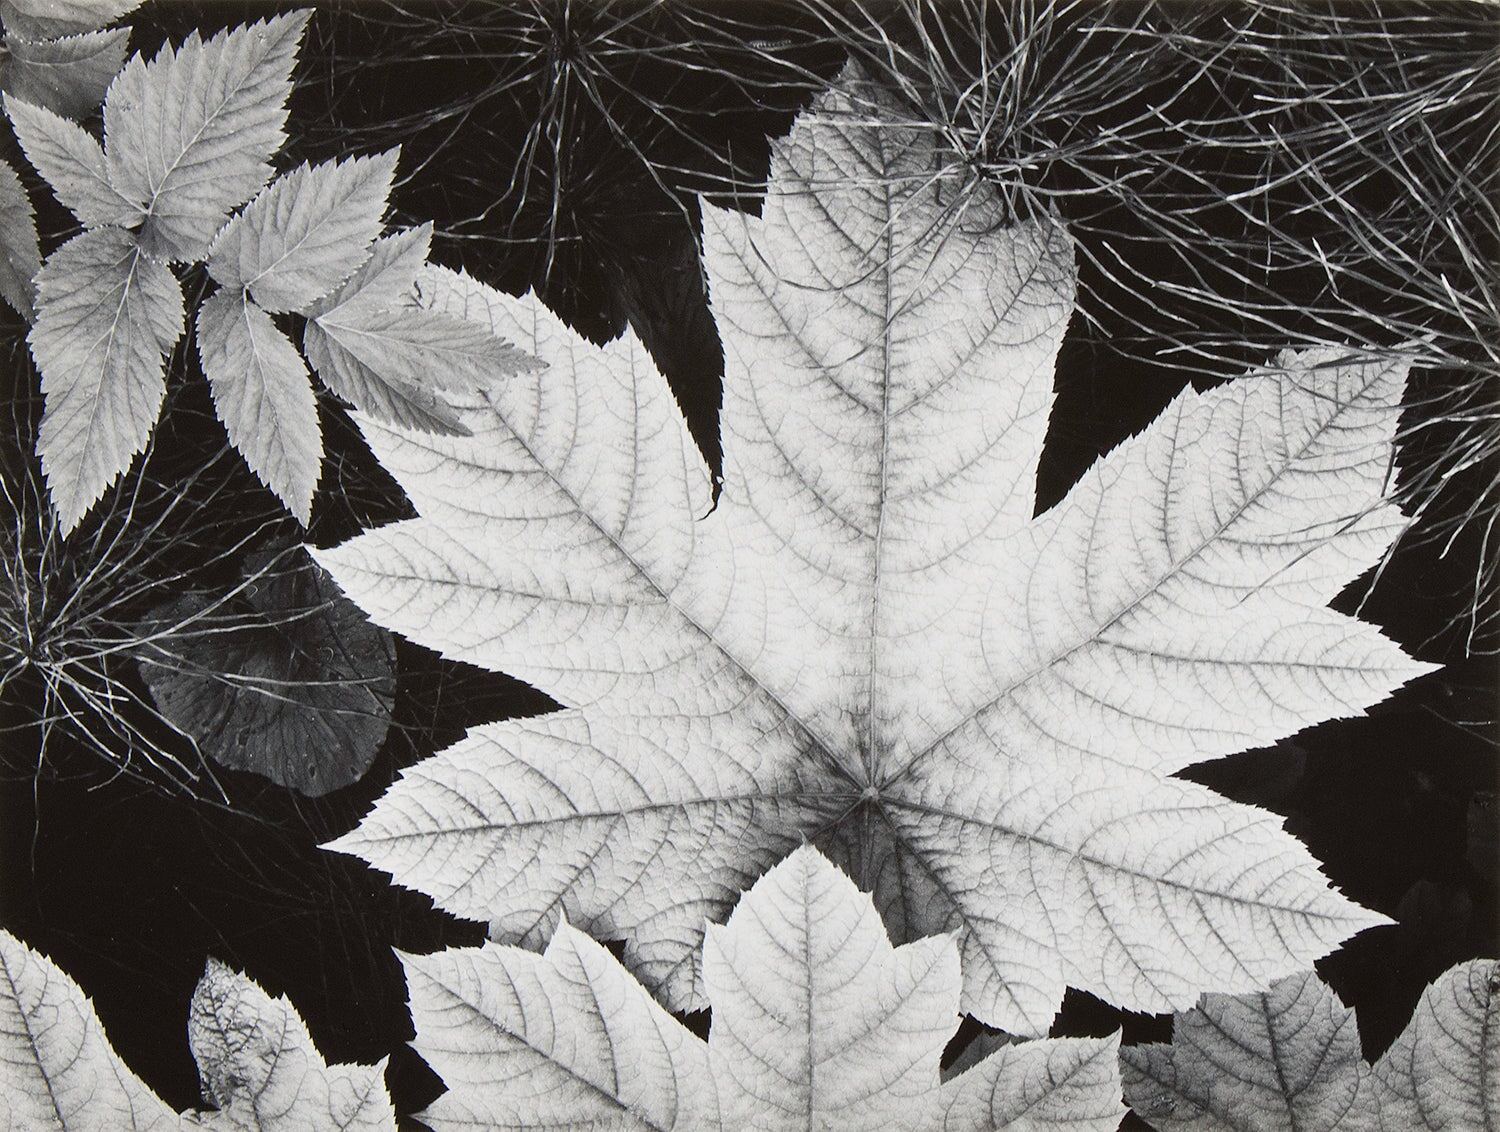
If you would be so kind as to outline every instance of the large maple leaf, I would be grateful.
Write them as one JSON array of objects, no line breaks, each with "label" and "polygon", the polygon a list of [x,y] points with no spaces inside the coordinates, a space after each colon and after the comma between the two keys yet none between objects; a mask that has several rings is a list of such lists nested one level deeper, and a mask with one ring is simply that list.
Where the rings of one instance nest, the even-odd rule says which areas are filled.
[{"label": "large maple leaf", "polygon": [[1035,518],[1035,471],[1049,419],[1055,355],[1073,308],[1074,264],[1067,234],[1046,221],[1010,225],[990,188],[943,161],[929,136],[882,125],[843,90],[826,95],[776,148],[761,218],[704,207],[705,262],[726,357],[725,480],[719,505],[665,384],[633,335],[596,349],[531,298],[514,300],[457,284],[436,290],[448,313],[475,319],[551,364],[490,394],[491,410],[465,416],[472,438],[421,435],[365,420],[366,437],[421,513],[317,555],[348,594],[379,622],[431,648],[529,680],[566,706],[554,714],[488,725],[403,775],[355,830],[335,842],[509,942],[544,946],[561,914],[598,937],[624,937],[626,963],[674,1009],[703,1004],[698,954],[705,919],[721,920],[743,888],[807,838],[873,894],[897,942],[951,929],[961,942],[965,1010],[1010,1032],[1045,1032],[1068,984],[1137,1010],[1184,1008],[1203,990],[1258,990],[1382,919],[1339,896],[1275,816],[1170,776],[1175,770],[1359,711],[1425,670],[1370,627],[1325,604],[1387,549],[1405,520],[1384,498],[1406,367],[1306,353],[1208,393],[1185,392],[1146,430],[1099,461],[1057,507]]}]

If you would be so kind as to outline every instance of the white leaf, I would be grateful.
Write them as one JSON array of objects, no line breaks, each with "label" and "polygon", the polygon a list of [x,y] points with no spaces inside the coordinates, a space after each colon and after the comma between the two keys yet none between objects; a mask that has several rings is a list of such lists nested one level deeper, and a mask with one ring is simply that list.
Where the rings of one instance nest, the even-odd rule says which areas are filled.
[{"label": "white leaf", "polygon": [[197,340],[203,371],[208,378],[217,414],[224,423],[231,443],[242,453],[252,470],[305,526],[309,519],[323,451],[316,404],[306,367],[295,348],[264,311],[231,291],[219,291],[202,304],[197,318]]},{"label": "white leaf", "polygon": [[113,22],[138,7],[142,0],[0,0],[0,21],[8,31],[33,40],[90,31]]},{"label": "white leaf", "polygon": [[269,184],[216,236],[209,251],[208,270],[227,289],[247,289],[258,305],[272,312],[304,311],[354,272],[367,258],[369,245],[379,233],[398,153],[395,149],[379,155],[311,166],[305,164]]},{"label": "white leaf", "polygon": [[169,268],[142,255],[127,232],[108,226],[81,233],[51,255],[38,275],[38,316],[28,337],[46,401],[37,444],[52,500],[66,534],[143,448],[158,417],[165,392],[164,359],[182,334],[184,314],[181,288]]},{"label": "white leaf", "polygon": [[[439,307],[399,306],[383,310],[366,301],[367,290],[360,290],[349,300],[319,314],[309,324],[305,342],[310,360],[333,390],[379,418],[418,429],[467,435],[454,406],[483,405],[477,394],[516,373],[541,369],[541,364],[476,321],[447,316]],[[431,268],[421,278],[428,297],[478,287],[471,279]]]},{"label": "white leaf", "polygon": [[1500,1041],[1494,1036],[1500,1019],[1500,962],[1478,959],[1450,969],[1424,992],[1410,1024],[1372,1068],[1363,1060],[1353,1015],[1311,971],[1280,980],[1268,993],[1235,997],[1207,993],[1198,1007],[1175,1018],[1172,1043],[1129,1047],[1120,1052],[1127,1101],[1160,1132],[1275,1132],[1289,1127],[1311,1132],[1406,1132],[1490,1128],[1500,1115]]},{"label": "white leaf", "polygon": [[35,317],[33,279],[40,267],[40,257],[34,215],[29,198],[15,172],[7,162],[0,160],[0,296],[30,323]]},{"label": "white leaf", "polygon": [[135,55],[110,86],[103,109],[109,176],[116,190],[148,214],[139,238],[152,255],[186,261],[200,259],[229,211],[252,196],[272,174],[268,161],[284,141],[285,104],[297,48],[310,13],[304,9],[219,33],[204,43],[194,31],[177,50],[166,45],[149,64]]},{"label": "white leaf", "polygon": [[47,180],[58,199],[88,227],[112,224],[130,224],[140,218],[140,210],[117,193],[109,182],[103,153],[96,141],[80,127],[49,110],[6,96],[4,100],[5,109],[28,160]]},{"label": "white leaf", "polygon": [[496,945],[404,957],[418,1050],[449,1088],[420,1118],[435,1129],[605,1127],[693,1130],[711,1128],[866,1130],[1072,1127],[1085,1132],[1112,1132],[1122,1115],[1114,1039],[1041,1041],[1004,1049],[944,1085],[939,1080],[940,1056],[958,1021],[959,968],[953,939],[941,935],[893,949],[870,899],[814,849],[804,847],[756,882],[724,927],[712,928],[703,945],[713,1021],[706,1046],[655,1003],[602,946],[563,921],[543,955]]},{"label": "white leaf", "polygon": [[4,39],[10,58],[5,74],[5,91],[15,98],[38,105],[70,118],[83,118],[98,108],[110,83],[123,64],[130,32],[128,27],[69,36],[64,38],[33,41],[9,35]]},{"label": "white leaf", "polygon": [[0,933],[0,1125],[18,1132],[164,1132],[203,1127],[230,1132],[306,1132],[339,1129],[348,1132],[395,1132],[395,1116],[383,1081],[385,1060],[375,1065],[325,1065],[303,1023],[286,998],[272,999],[249,979],[210,959],[192,999],[187,1036],[208,1098],[217,1110],[176,1115],[115,1054],[86,995],[64,972],[6,932]]},{"label": "white leaf", "polygon": [[0,933],[0,1127],[33,1132],[51,1129],[67,1132],[141,1132],[179,1128],[179,1118],[113,1053],[91,1003],[79,987],[43,955],[31,950],[7,932]]},{"label": "white leaf", "polygon": [[953,930],[961,943],[965,1010],[1010,1033],[1045,1033],[1069,984],[1134,1010],[1184,1008],[1204,989],[1259,990],[1383,919],[1343,899],[1275,816],[1168,776],[1195,761],[1279,739],[1324,718],[1354,714],[1426,670],[1369,627],[1324,606],[1335,590],[1377,561],[1403,522],[1384,494],[1406,368],[1399,358],[1360,364],[1304,354],[1205,394],[1185,393],[1146,431],[1099,463],[1053,511],[1034,519],[1036,466],[1050,414],[1054,358],[1074,303],[1071,244],[1051,222],[1010,225],[995,193],[943,159],[926,133],[883,125],[844,91],[833,92],[776,145],[761,218],[704,209],[705,266],[725,355],[724,491],[710,515],[708,477],[666,386],[633,336],[595,349],[531,300],[488,296],[468,313],[552,367],[543,375],[520,374],[486,394],[492,411],[464,416],[473,438],[424,437],[364,420],[365,437],[422,515],[318,554],[342,587],[379,622],[447,655],[507,672],[553,695],[568,711],[477,728],[459,745],[406,772],[356,830],[335,841],[456,914],[490,921],[495,937],[539,947],[561,913],[596,936],[624,937],[626,963],[673,1008],[702,1004],[697,955],[703,918],[721,919],[744,886],[806,837],[869,889],[897,941]]},{"label": "white leaf", "polygon": [[218,1111],[200,1115],[197,1120],[209,1128],[255,1132],[303,1132],[314,1128],[367,1132],[395,1128],[394,1112],[384,1085],[385,1059],[374,1065],[326,1065],[300,1017],[285,996],[273,999],[247,977],[210,958],[192,998],[187,1037],[202,1080],[204,1096]]}]

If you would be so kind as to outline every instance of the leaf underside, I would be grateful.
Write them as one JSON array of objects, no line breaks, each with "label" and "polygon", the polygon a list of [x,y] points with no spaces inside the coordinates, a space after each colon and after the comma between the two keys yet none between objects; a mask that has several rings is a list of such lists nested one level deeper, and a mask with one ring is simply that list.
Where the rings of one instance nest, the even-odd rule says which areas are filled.
[{"label": "leaf underside", "polygon": [[599,349],[575,336],[537,301],[493,295],[471,315],[551,368],[511,378],[461,419],[473,437],[426,436],[365,419],[365,436],[421,514],[318,554],[343,589],[377,621],[433,649],[525,679],[567,706],[553,715],[488,725],[403,775],[358,827],[329,847],[358,855],[458,915],[489,921],[496,940],[541,948],[562,916],[597,937],[624,938],[626,965],[672,1009],[703,1005],[702,923],[722,920],[739,893],[805,839],[812,841],[870,892],[897,943],[952,930],[961,944],[964,1010],[1010,1033],[1045,1033],[1067,985],[1138,1011],[1186,1008],[1203,989],[1260,990],[1382,919],[1339,896],[1276,816],[1168,776],[1191,763],[1274,742],[1327,717],[1354,715],[1425,670],[1372,628],[1325,605],[1387,549],[1405,520],[1384,498],[1405,363],[1301,353],[1205,395],[1187,390],[1146,430],[1098,462],[1055,509],[1035,518],[1035,473],[1051,407],[1054,358],[1073,306],[1072,245],[1054,223],[1011,224],[989,186],[944,163],[928,135],[879,124],[855,78],[817,103],[776,148],[761,218],[704,207],[704,258],[726,360],[724,493],[710,514],[710,480],[663,380],[633,334]]},{"label": "leaf underside", "polygon": [[703,944],[713,1022],[706,1044],[666,1013],[600,944],[563,922],[543,955],[494,943],[427,956],[404,956],[417,1048],[449,1088],[421,1117],[432,1129],[606,1127],[691,1131],[712,1128],[863,1130],[977,1130],[1069,1127],[1084,1132],[1112,1132],[1121,1117],[1114,1038],[1042,1040],[1006,1047],[944,1083],[938,1075],[942,1051],[958,1020],[959,966],[953,939],[941,935],[893,948],[869,897],[815,850],[805,846],[764,876],[744,896],[724,927],[713,927]]},{"label": "leaf underside", "polygon": [[1131,1047],[1120,1051],[1126,1098],[1138,1114],[1162,1132],[1274,1132],[1288,1127],[1310,1132],[1396,1132],[1492,1128],[1500,1117],[1500,962],[1479,959],[1451,968],[1423,993],[1410,1024],[1372,1068],[1363,1060],[1353,1015],[1311,971],[1288,977],[1263,994],[1240,996],[1206,994],[1198,1007],[1175,1018],[1172,1043]]}]

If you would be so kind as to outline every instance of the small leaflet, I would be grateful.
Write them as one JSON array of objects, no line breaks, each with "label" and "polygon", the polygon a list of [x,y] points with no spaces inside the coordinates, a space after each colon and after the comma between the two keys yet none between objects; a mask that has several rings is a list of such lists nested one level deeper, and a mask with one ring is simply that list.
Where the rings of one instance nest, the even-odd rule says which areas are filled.
[{"label": "small leaflet", "polygon": [[35,319],[33,279],[40,268],[40,257],[34,215],[30,201],[16,173],[7,162],[0,160],[0,296],[30,323]]},{"label": "small leaflet", "polygon": [[32,41],[8,33],[4,42],[10,56],[0,87],[13,97],[44,107],[71,119],[82,119],[98,109],[110,83],[124,62],[130,31],[128,27],[51,39]]},{"label": "small leaflet", "polygon": [[246,289],[261,308],[273,313],[305,310],[357,270],[368,256],[369,246],[379,233],[398,153],[393,150],[379,155],[311,166],[305,164],[273,181],[216,235],[208,255],[208,272],[228,289]]},{"label": "small leaflet", "polygon": [[136,9],[142,0],[0,0],[0,23],[7,31],[34,41],[54,37],[69,36],[103,27]]},{"label": "small leaflet", "polygon": [[50,256],[38,275],[38,317],[27,338],[40,373],[45,405],[37,446],[53,504],[66,535],[145,446],[165,396],[164,361],[183,331],[184,315],[181,287],[169,268],[144,256],[128,233],[111,226],[82,232]]},{"label": "small leaflet", "polygon": [[93,137],[73,122],[40,106],[34,106],[7,95],[4,100],[5,109],[28,160],[48,182],[57,198],[72,211],[87,228],[108,225],[129,225],[140,219],[140,209],[115,191],[109,180],[103,151]]},{"label": "small leaflet", "polygon": [[316,401],[303,358],[266,312],[232,291],[220,290],[202,304],[197,317],[197,343],[204,374],[209,381],[216,412],[226,428],[230,440],[262,482],[269,487],[305,527],[310,521],[312,499],[320,471],[322,444]]},{"label": "small leaflet", "polygon": [[183,261],[200,260],[230,210],[249,199],[272,175],[269,159],[283,144],[291,72],[310,11],[301,10],[216,34],[205,43],[194,30],[178,48],[167,45],[149,62],[133,56],[108,89],[104,107],[105,143],[110,181],[119,193],[150,215],[139,233],[143,248],[155,257]]}]

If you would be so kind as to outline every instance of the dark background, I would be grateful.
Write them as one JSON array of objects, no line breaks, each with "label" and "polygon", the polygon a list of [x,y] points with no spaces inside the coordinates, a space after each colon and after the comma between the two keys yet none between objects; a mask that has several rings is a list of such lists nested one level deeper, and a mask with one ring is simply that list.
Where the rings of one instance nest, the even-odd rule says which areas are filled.
[{"label": "dark background", "polygon": [[[752,209],[772,138],[846,58],[848,41],[828,32],[832,17],[802,5],[355,5],[320,7],[304,42],[281,166],[403,145],[391,223],[436,222],[433,259],[515,292],[533,286],[580,331],[600,341],[633,324],[668,376],[700,445],[715,463],[722,363],[696,262],[697,193]],[[305,799],[250,775],[221,771],[223,799],[115,773],[124,756],[55,727],[40,760],[42,688],[25,674],[4,685],[0,809],[0,923],[64,968],[91,996],[116,1050],[176,1109],[201,1103],[185,1035],[187,1001],[209,955],[245,971],[272,994],[288,994],[329,1061],[391,1059],[390,1083],[399,1113],[412,1113],[437,1094],[437,1081],[403,1044],[411,1035],[395,948],[420,952],[481,939],[482,926],[453,920],[353,859],[315,848],[352,827],[399,770],[460,737],[466,725],[550,707],[538,691],[399,642],[396,727],[360,783],[320,799]],[[1347,896],[1399,922],[1364,933],[1317,966],[1344,1001],[1357,1008],[1367,1056],[1377,1056],[1404,1025],[1422,988],[1455,961],[1499,954],[1495,638],[1488,621],[1470,638],[1486,516],[1453,526],[1495,483],[1492,457],[1429,498],[1433,523],[1456,539],[1408,539],[1373,583],[1355,584],[1341,599],[1422,659],[1446,664],[1358,719],[1325,723],[1276,746],[1193,768],[1187,776],[1282,814]],[[1265,261],[1254,287],[1234,267],[1257,236],[1241,214],[1213,203],[1265,160],[1241,145],[1233,110],[1257,88],[1256,54],[1225,80],[1165,68],[1141,72],[1117,102],[1060,111],[996,145],[1043,145],[1049,129],[1092,138],[1111,120],[1138,121],[1147,106],[1229,111],[1205,140],[1166,139],[1170,163],[1137,158],[1144,180],[1120,180],[1121,154],[1087,151],[1027,171],[1017,210],[1042,202],[1069,217],[1081,246],[1083,300],[1058,362],[1058,401],[1038,483],[1041,508],[1051,506],[1095,457],[1145,425],[1188,379],[1206,384],[1291,342],[1328,293],[1318,273]],[[169,497],[191,472],[187,516],[125,567],[141,579],[222,574],[219,550],[250,534],[328,545],[410,512],[334,399],[319,396],[328,457],[306,537],[225,447],[190,348],[173,358],[168,411],[143,479]],[[1406,424],[1421,425],[1399,455],[1405,481],[1418,482],[1474,439],[1473,425],[1444,422],[1457,403],[1493,407],[1494,386],[1478,367],[1418,371]],[[134,14],[132,47],[141,51],[277,10],[264,5],[157,3]],[[21,321],[0,312],[0,343],[19,444],[3,464],[8,478],[25,479],[25,441],[40,408]],[[1496,50],[1495,30],[1455,5],[1442,24],[1417,5],[1381,5],[1381,13],[1419,16],[1441,66],[1458,67]],[[1169,1020],[1128,1015],[1070,991],[1053,1033],[1106,1033],[1123,1024],[1127,1041],[1167,1038]],[[1199,247],[1164,240],[1140,200],[1204,208]],[[1095,65],[1124,41],[1102,37],[1058,55],[1055,75]],[[1462,162],[1482,156],[1486,131],[1457,122],[1439,141]],[[1395,286],[1372,275],[1361,297],[1374,338]],[[1260,286],[1281,296],[1275,326],[1253,325],[1242,314]],[[1239,11],[1221,19],[1201,7],[1190,21],[1195,34],[1229,40]],[[45,253],[70,232],[65,214],[39,207]],[[1393,189],[1377,175],[1348,188],[1377,209]],[[1339,66],[1337,37],[1300,66]],[[1197,302],[1165,290],[1173,280],[1197,288]],[[124,586],[114,619],[138,615]],[[139,678],[124,664],[113,678],[139,690]],[[1199,345],[1186,363],[1161,347]],[[4,155],[26,169],[9,137]]]}]

